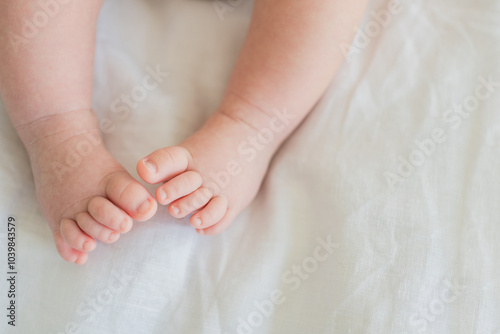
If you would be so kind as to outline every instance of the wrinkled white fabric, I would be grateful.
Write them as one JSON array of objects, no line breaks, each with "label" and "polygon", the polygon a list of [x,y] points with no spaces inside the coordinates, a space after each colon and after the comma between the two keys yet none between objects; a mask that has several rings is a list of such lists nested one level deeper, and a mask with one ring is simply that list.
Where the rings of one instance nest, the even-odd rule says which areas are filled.
[{"label": "wrinkled white fabric", "polygon": [[[500,1],[442,0],[438,1],[402,1],[402,11],[385,22],[383,16],[367,14],[348,59],[315,109],[276,155],[258,197],[224,234],[216,237],[199,237],[185,221],[172,219],[163,206],[151,221],[137,224],[114,245],[99,245],[83,268],[68,264],[59,258],[46,225],[37,206],[28,158],[3,108],[0,114],[0,144],[2,155],[0,171],[1,267],[6,265],[6,221],[10,214],[17,218],[18,295],[16,329],[6,325],[6,279],[1,279],[1,333],[204,333],[463,333],[500,334],[500,288],[499,284],[500,192],[500,85],[483,81],[500,81]],[[106,126],[105,143],[112,153],[136,178],[135,165],[140,158],[161,146],[174,145],[194,132],[217,106],[249,24],[252,1],[232,2],[218,12],[211,1],[148,1],[110,0],[106,2],[99,21],[95,71],[94,108]],[[170,74],[126,113],[119,96],[135,91],[149,71],[158,69]],[[369,6],[376,14],[388,8],[387,0],[378,0]]]}]

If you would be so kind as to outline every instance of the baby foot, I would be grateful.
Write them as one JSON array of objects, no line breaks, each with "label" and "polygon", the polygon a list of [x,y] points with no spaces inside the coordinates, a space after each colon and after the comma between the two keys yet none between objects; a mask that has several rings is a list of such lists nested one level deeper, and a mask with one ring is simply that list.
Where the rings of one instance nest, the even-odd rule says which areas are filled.
[{"label": "baby foot", "polygon": [[201,129],[178,146],[168,147],[157,150],[138,162],[137,169],[139,176],[149,184],[163,183],[157,188],[155,196],[161,205],[169,205],[169,211],[172,216],[180,218],[193,214],[189,221],[199,234],[214,235],[224,230],[234,219],[256,196],[267,170],[270,161],[279,144],[277,138],[266,143],[257,143],[259,129],[226,113],[216,111]]},{"label": "baby foot", "polygon": [[121,234],[129,231],[133,224],[132,219],[143,222],[153,216],[157,208],[156,201],[142,185],[128,174],[125,170],[108,152],[104,147],[97,127],[97,123],[92,111],[76,111],[43,119],[19,128],[18,132],[25,143],[32,165],[38,201],[42,212],[49,224],[58,252],[64,260],[81,265],[87,261],[89,252],[96,248],[96,240],[106,243],[115,242]]}]

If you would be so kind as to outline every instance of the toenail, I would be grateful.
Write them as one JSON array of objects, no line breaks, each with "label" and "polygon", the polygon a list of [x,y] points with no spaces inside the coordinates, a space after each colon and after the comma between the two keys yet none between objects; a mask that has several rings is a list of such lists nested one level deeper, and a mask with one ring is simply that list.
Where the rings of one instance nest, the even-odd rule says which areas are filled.
[{"label": "toenail", "polygon": [[91,245],[89,241],[85,241],[87,242],[84,242],[82,248],[86,251],[90,250],[91,246]]},{"label": "toenail", "polygon": [[176,206],[171,206],[171,209],[174,215],[178,215],[180,212],[179,208]]},{"label": "toenail", "polygon": [[202,222],[200,218],[195,218],[193,221],[194,225],[198,226],[199,228],[202,224]]},{"label": "toenail", "polygon": [[164,201],[167,199],[167,195],[165,191],[161,190],[160,190],[158,194],[159,199],[158,197],[158,199],[163,202]]},{"label": "toenail", "polygon": [[148,212],[151,206],[150,200],[148,199],[140,204],[137,209],[137,213],[142,214]]},{"label": "toenail", "polygon": [[113,241],[117,240],[120,234],[116,232],[112,232],[112,234],[111,232],[108,238],[108,241]]},{"label": "toenail", "polygon": [[149,171],[154,174],[155,173],[157,173],[157,167],[155,163],[153,161],[149,160],[144,160],[144,164]]},{"label": "toenail", "polygon": [[120,226],[120,230],[125,233],[128,229],[129,225],[129,221],[127,220],[125,220]]},{"label": "toenail", "polygon": [[74,263],[78,265],[82,265],[86,262],[84,260],[82,263],[82,261],[78,256]]}]

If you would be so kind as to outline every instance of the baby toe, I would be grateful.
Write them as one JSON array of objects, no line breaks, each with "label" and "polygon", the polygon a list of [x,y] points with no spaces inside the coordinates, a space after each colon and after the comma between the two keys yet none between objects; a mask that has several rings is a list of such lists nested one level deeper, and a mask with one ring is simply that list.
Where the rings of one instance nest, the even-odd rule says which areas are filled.
[{"label": "baby toe", "polygon": [[129,216],[138,221],[144,221],[149,219],[156,213],[157,207],[157,203],[148,191],[136,180],[127,173],[123,172],[124,173],[115,173],[109,180],[106,187],[106,195],[108,199],[118,207],[127,213]]},{"label": "baby toe", "polygon": [[88,254],[85,252],[79,251],[70,246],[64,239],[61,234],[60,230],[55,230],[57,231],[53,231],[53,236],[56,247],[61,257],[66,261],[70,263],[74,263],[79,265],[83,265],[88,259]]},{"label": "baby toe", "polygon": [[169,211],[171,215],[177,218],[182,218],[199,209],[203,207],[209,202],[213,195],[212,191],[207,188],[202,187],[193,192],[188,195],[177,200],[172,203],[169,208]]},{"label": "baby toe", "polygon": [[198,229],[196,230],[198,234],[206,236],[212,236],[217,235],[224,231],[233,221],[236,215],[234,211],[230,209],[228,209],[224,217],[217,223],[207,228],[203,229]]},{"label": "baby toe", "polygon": [[60,224],[60,230],[62,237],[67,244],[71,247],[77,250],[84,252],[89,252],[95,249],[96,243],[94,239],[82,231],[74,220],[70,219],[63,219]]},{"label": "baby toe", "polygon": [[159,149],[138,162],[137,167],[137,171],[140,177],[147,183],[154,184],[165,181],[187,170],[191,157],[188,150],[180,146],[176,146]]},{"label": "baby toe", "polygon": [[201,175],[197,172],[193,171],[189,171],[179,175],[157,188],[156,193],[156,198],[158,199],[159,203],[164,205],[174,201],[180,198],[190,194],[201,186],[203,181]]},{"label": "baby toe", "polygon": [[201,210],[192,216],[190,220],[190,224],[197,229],[204,229],[209,227],[217,223],[225,216],[227,209],[228,202],[226,198],[221,196],[217,196],[212,198],[208,204]]},{"label": "baby toe", "polygon": [[101,224],[94,219],[88,212],[83,212],[77,215],[76,220],[79,227],[86,233],[90,236],[104,243],[111,243],[117,241],[120,236],[120,233],[109,228]]},{"label": "baby toe", "polygon": [[99,223],[113,230],[121,233],[125,233],[129,231],[132,227],[133,223],[132,219],[122,210],[116,206],[111,202],[109,200],[102,197],[95,197],[90,200],[88,207],[88,211],[91,216]]}]

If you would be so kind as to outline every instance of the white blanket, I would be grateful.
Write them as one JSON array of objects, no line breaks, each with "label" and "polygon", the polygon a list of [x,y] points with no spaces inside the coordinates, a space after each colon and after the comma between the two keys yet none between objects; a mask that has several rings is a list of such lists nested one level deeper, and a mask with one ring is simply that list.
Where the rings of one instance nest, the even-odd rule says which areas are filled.
[{"label": "white blanket", "polygon": [[[227,231],[216,237],[199,237],[185,221],[173,219],[163,206],[151,221],[138,224],[114,245],[99,245],[82,268],[59,259],[48,228],[37,206],[28,158],[3,108],[0,113],[1,180],[0,201],[1,237],[0,266],[7,277],[7,218],[16,217],[16,328],[7,325],[8,281],[0,279],[1,333],[189,333],[465,333],[500,334],[500,242],[500,113],[500,63],[500,2],[493,0],[402,1],[400,10],[382,16],[392,6],[382,0],[373,2],[343,67],[309,117],[277,153],[258,197]],[[189,0],[154,1],[110,0],[105,3],[99,23],[95,73],[94,106],[101,120],[106,119],[105,143],[112,153],[136,178],[135,162],[158,147],[176,144],[194,132],[217,106],[248,27],[252,6],[251,0],[231,1],[215,8],[213,2]],[[112,112],[125,105],[119,98],[141,85],[149,67],[170,73],[157,89],[136,100],[129,113]]]}]

